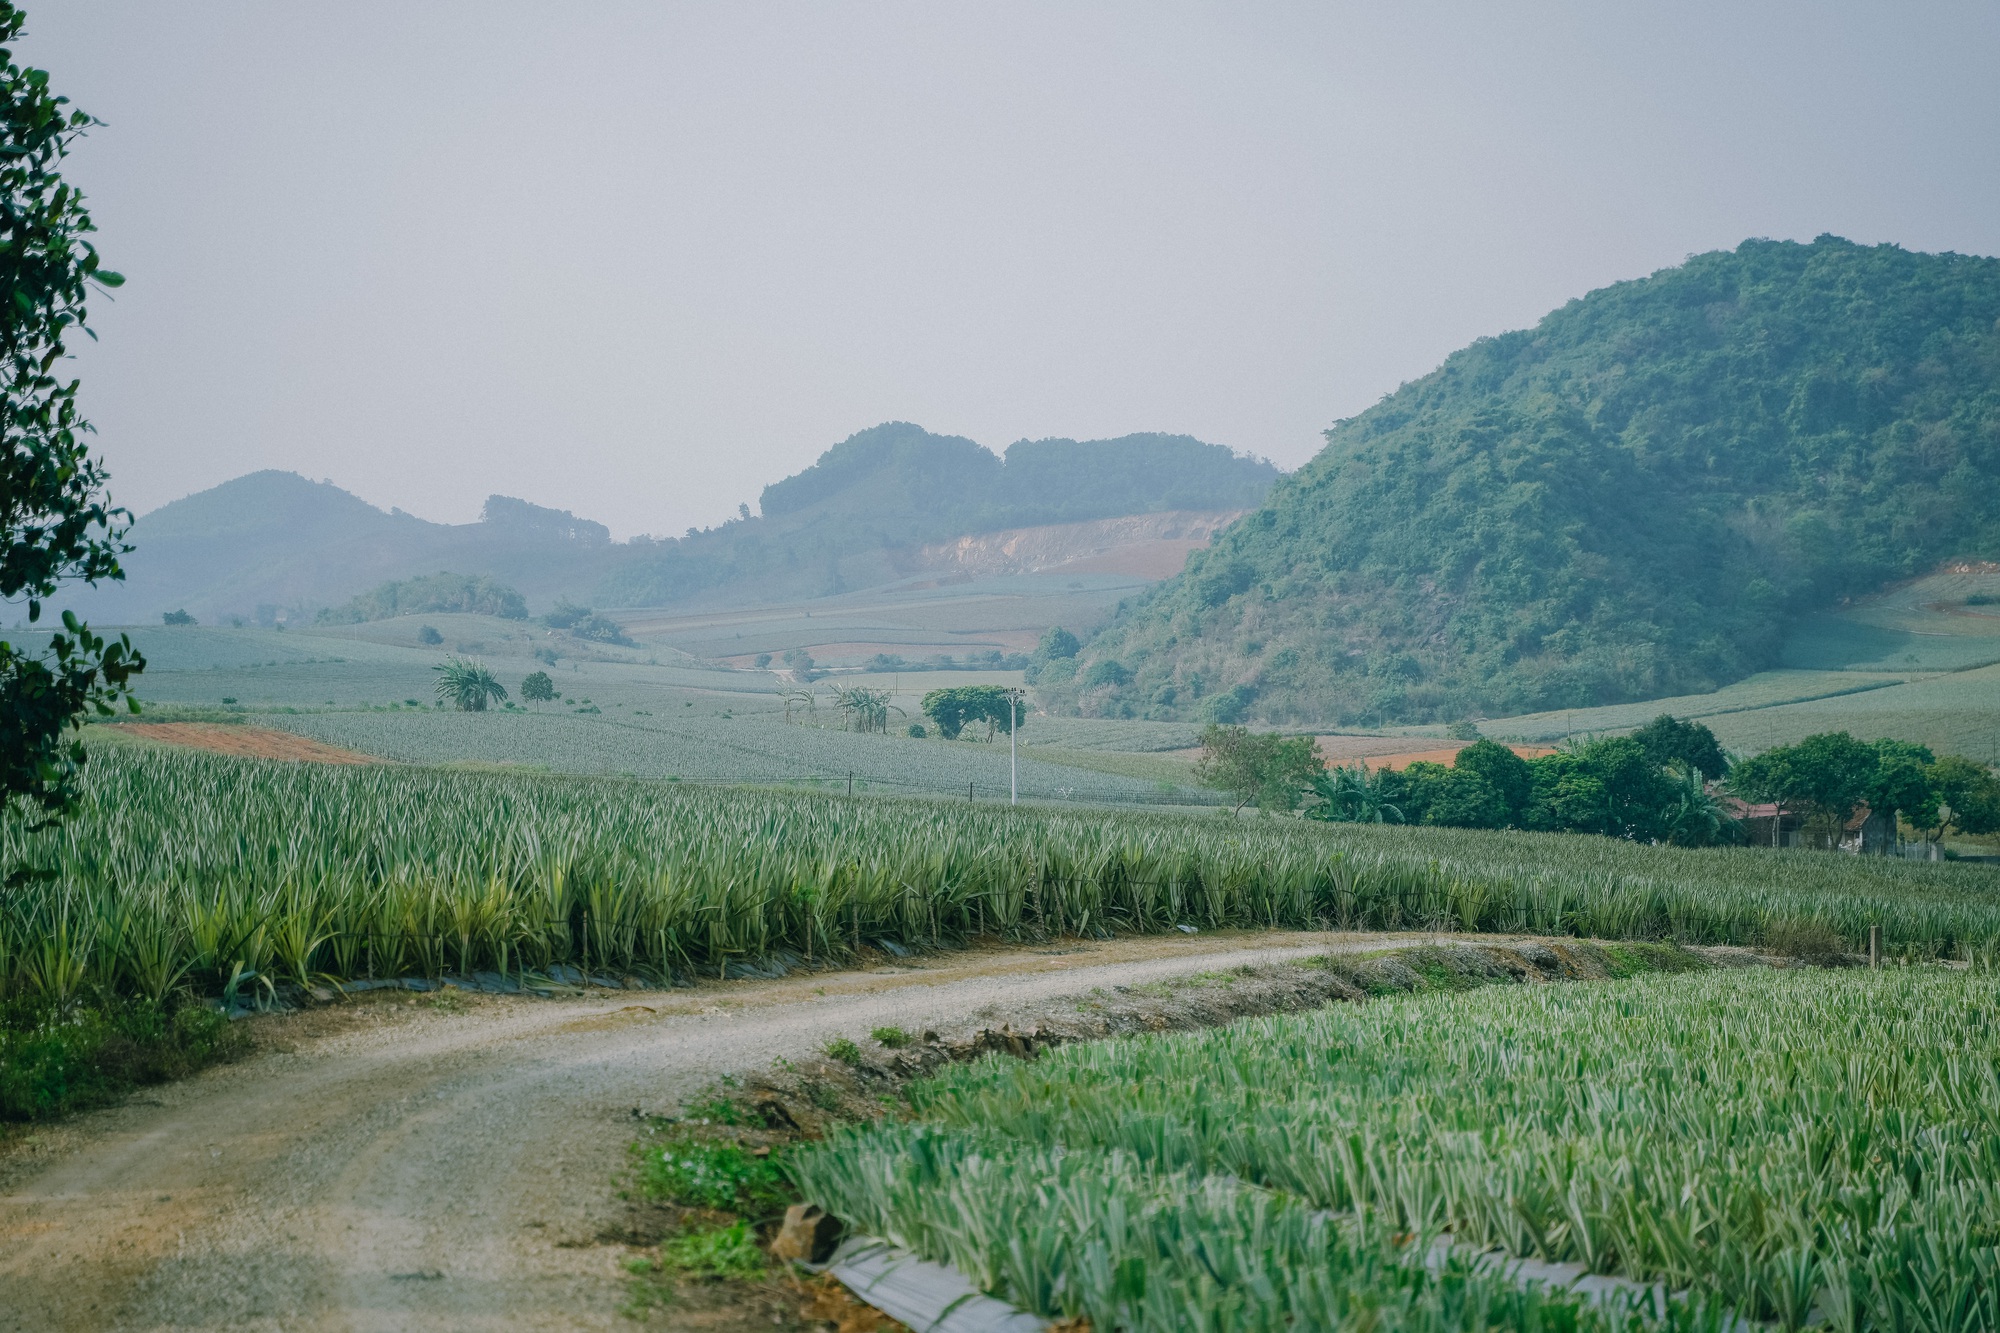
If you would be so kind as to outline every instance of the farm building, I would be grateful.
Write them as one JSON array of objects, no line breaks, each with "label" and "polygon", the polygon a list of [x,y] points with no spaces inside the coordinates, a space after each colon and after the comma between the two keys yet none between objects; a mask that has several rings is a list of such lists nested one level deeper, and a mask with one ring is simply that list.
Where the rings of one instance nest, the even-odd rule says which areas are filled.
[{"label": "farm building", "polygon": [[1805,813],[1789,809],[1780,810],[1775,803],[1751,804],[1731,799],[1725,803],[1733,817],[1743,825],[1749,845],[1839,850],[1853,854],[1898,855],[1901,841],[1893,812],[1873,812],[1865,803],[1835,832],[1826,821],[1809,818]]}]

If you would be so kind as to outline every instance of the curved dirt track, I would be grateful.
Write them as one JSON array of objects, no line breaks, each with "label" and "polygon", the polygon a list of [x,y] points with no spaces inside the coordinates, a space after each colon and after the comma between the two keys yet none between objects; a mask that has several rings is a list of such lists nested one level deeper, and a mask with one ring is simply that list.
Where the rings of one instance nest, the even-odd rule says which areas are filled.
[{"label": "curved dirt track", "polygon": [[612,1185],[634,1133],[633,1108],[668,1109],[724,1074],[752,1072],[881,1025],[944,1025],[1056,996],[1204,970],[1439,937],[1274,933],[1138,939],[1056,949],[980,951],[890,967],[664,993],[603,993],[568,1001],[480,998],[458,1014],[401,998],[265,1022],[298,1028],[297,1050],[263,1054],[30,1137],[0,1161],[0,1329],[566,1330],[618,1328],[620,1248],[596,1240],[620,1216]]}]

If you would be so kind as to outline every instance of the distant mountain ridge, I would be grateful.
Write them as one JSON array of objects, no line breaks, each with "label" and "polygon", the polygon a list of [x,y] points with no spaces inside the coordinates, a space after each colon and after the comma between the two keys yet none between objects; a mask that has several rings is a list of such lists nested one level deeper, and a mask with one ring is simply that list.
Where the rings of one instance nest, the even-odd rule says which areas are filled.
[{"label": "distant mountain ridge", "polygon": [[900,421],[861,431],[827,451],[814,465],[763,490],[760,515],[637,551],[599,590],[603,604],[664,605],[708,596],[811,597],[872,585],[900,576],[909,548],[999,530],[1165,511],[1245,509],[1257,505],[1280,475],[1274,466],[1183,435],[1141,434],[1100,441],[1057,439],[1017,442],[1001,457],[963,437],[941,436]]},{"label": "distant mountain ridge", "polygon": [[2000,260],[1819,239],[1812,243],[1755,241],[1575,299],[1527,329],[1477,341],[1356,418],[1334,425],[1320,454],[1085,646],[1075,688],[1050,702],[1102,715],[1314,723],[1454,720],[1705,692],[1773,664],[1788,620],[1960,558],[2000,557]]},{"label": "distant mountain ridge", "polygon": [[58,602],[101,624],[155,623],[166,610],[185,608],[207,623],[237,615],[248,621],[303,617],[395,578],[447,570],[488,575],[534,596],[551,597],[566,587],[596,580],[616,549],[605,526],[509,497],[490,496],[480,522],[461,525],[437,524],[399,511],[385,512],[338,487],[284,471],[268,470],[245,475],[142,515],[131,528],[132,553],[123,559],[127,579],[95,589],[66,589]]},{"label": "distant mountain ridge", "polygon": [[765,514],[677,539],[616,542],[603,524],[513,497],[490,496],[475,524],[436,524],[396,510],[387,513],[336,486],[274,469],[252,473],[148,512],[133,525],[125,581],[94,589],[69,588],[51,606],[76,610],[97,625],[157,623],[164,612],[185,608],[202,621],[304,619],[392,581],[447,572],[495,580],[520,591],[539,611],[563,595],[599,606],[664,606],[702,597],[750,599],[793,597],[899,577],[899,558],[923,545],[983,531],[1179,509],[1241,509],[1255,506],[1278,475],[1275,467],[1184,436],[1142,435],[1092,442],[1057,440],[1018,443],[1002,458],[967,439],[936,436],[903,422],[858,433],[827,451],[813,466],[764,489]]}]

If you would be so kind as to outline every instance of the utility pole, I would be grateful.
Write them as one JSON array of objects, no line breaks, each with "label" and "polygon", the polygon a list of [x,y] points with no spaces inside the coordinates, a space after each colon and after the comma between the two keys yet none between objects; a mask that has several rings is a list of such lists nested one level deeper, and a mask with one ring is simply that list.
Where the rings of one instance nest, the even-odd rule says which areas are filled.
[{"label": "utility pole", "polygon": [[1018,728],[1019,700],[1018,692],[1010,689],[1008,695],[1010,702],[1010,804],[1018,804],[1017,759],[1017,746],[1016,735]]}]

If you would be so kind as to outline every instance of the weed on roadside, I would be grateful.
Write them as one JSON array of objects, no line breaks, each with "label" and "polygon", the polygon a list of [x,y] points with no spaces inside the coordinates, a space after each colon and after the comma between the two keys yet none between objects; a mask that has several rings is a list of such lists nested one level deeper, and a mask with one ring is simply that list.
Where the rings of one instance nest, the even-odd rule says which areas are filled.
[{"label": "weed on roadside", "polygon": [[678,1131],[636,1142],[631,1149],[636,1168],[636,1185],[644,1198],[684,1207],[734,1212],[753,1217],[768,1217],[780,1212],[792,1197],[776,1153]]},{"label": "weed on roadside", "polygon": [[0,1004],[0,1120],[45,1120],[113,1101],[135,1087],[185,1077],[210,1064],[236,1058],[248,1048],[247,1035],[215,1010],[199,1005],[165,1006],[142,1000],[123,1000],[65,1007],[37,998],[19,998]]}]

